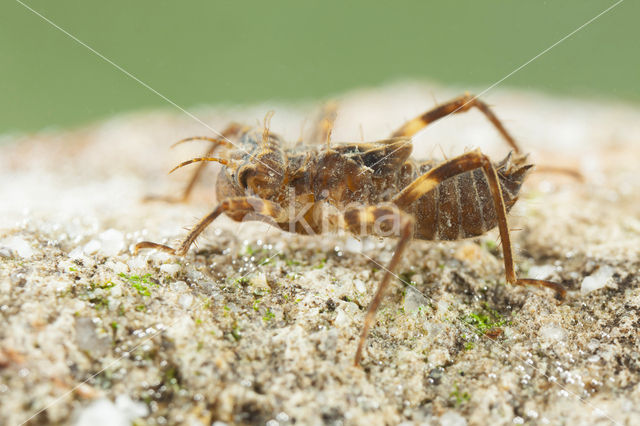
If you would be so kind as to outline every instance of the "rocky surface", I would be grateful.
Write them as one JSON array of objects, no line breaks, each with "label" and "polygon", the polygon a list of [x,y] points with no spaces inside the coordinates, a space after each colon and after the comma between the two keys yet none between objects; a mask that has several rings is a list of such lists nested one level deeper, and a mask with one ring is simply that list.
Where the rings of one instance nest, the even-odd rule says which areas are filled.
[{"label": "rocky surface", "polygon": [[[360,369],[352,362],[365,310],[395,245],[392,240],[356,240],[340,234],[306,237],[281,233],[264,224],[217,220],[184,259],[152,251],[133,256],[130,248],[139,240],[174,241],[213,206],[214,166],[187,204],[141,203],[145,194],[176,194],[190,176],[186,169],[166,177],[171,166],[204,152],[203,142],[168,150],[168,145],[182,137],[212,133],[189,117],[169,111],[119,117],[81,129],[5,137],[0,145],[0,413],[5,424],[33,423],[122,424],[209,424],[214,423],[327,424],[637,424],[640,420],[640,296],[638,270],[640,263],[640,109],[614,103],[554,99],[532,94],[495,91],[485,97],[537,164],[574,168],[585,176],[583,183],[557,174],[532,174],[510,218],[520,274],[559,281],[570,291],[562,303],[547,290],[506,286],[496,232],[478,239],[448,243],[413,242],[402,262],[398,279],[383,303]],[[379,139],[434,103],[432,93],[442,102],[462,91],[422,85],[398,85],[378,90],[343,95],[333,140]],[[497,134],[477,111],[439,122],[415,138],[416,157],[448,157],[478,146],[496,158],[508,151]],[[312,118],[317,105],[260,105],[245,109],[203,108],[195,114],[216,130],[233,120],[254,124],[274,108],[272,129],[295,141],[306,118]]]}]

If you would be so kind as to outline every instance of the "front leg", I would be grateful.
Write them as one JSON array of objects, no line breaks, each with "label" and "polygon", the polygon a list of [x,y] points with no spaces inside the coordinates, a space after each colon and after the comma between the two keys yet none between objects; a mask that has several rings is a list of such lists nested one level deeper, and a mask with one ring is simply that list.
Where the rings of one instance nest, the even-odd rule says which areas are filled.
[{"label": "front leg", "polygon": [[368,206],[348,209],[344,214],[345,228],[352,233],[358,235],[399,236],[399,240],[391,260],[368,308],[360,336],[354,362],[356,366],[360,364],[362,354],[369,331],[375,320],[375,316],[392,276],[396,276],[394,272],[408,243],[412,238],[414,231],[414,218],[393,205],[383,204],[375,206]]},{"label": "front leg", "polygon": [[207,226],[217,218],[220,214],[224,213],[232,219],[236,221],[243,221],[247,216],[251,215],[250,220],[255,220],[264,221],[270,223],[281,223],[287,220],[286,212],[279,205],[268,200],[255,197],[236,197],[224,200],[210,213],[199,221],[180,244],[177,249],[162,244],[146,241],[137,243],[134,248],[134,254],[137,254],[139,250],[147,248],[161,250],[174,255],[184,256],[197,237],[205,230]]}]

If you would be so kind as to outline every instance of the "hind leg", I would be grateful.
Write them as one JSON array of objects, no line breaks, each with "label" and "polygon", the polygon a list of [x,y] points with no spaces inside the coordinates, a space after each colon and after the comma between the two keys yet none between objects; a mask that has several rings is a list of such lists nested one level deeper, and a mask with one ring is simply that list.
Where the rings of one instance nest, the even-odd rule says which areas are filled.
[{"label": "hind leg", "polygon": [[408,121],[391,135],[394,137],[411,137],[430,124],[448,115],[467,111],[473,107],[478,108],[494,126],[516,153],[520,153],[521,151],[515,140],[509,133],[487,104],[473,96],[469,94],[465,94],[446,103],[439,105],[423,114]]},{"label": "hind leg", "polygon": [[451,177],[479,168],[483,169],[488,182],[495,210],[503,251],[506,279],[511,285],[534,285],[553,289],[561,297],[565,296],[566,291],[561,285],[550,281],[522,278],[517,278],[514,264],[504,200],[496,171],[489,158],[477,149],[442,163],[416,179],[393,198],[392,202],[401,209],[405,208],[434,189],[442,182]]},{"label": "hind leg", "polygon": [[[486,103],[469,94],[465,94],[446,103],[439,105],[423,114],[416,117],[408,121],[391,135],[394,137],[410,137],[426,127],[430,124],[448,115],[467,111],[472,108],[476,108],[481,111],[508,143],[516,154],[523,154],[515,140]],[[577,180],[581,181],[585,179],[580,172],[574,169],[563,167],[538,165],[535,170],[536,172],[565,174]]]}]

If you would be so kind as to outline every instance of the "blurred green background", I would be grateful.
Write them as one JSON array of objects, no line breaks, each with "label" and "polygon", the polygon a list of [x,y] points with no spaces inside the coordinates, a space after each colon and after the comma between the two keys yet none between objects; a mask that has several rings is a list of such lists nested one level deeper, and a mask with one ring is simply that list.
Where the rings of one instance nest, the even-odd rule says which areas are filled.
[{"label": "blurred green background", "polygon": [[[429,80],[467,87],[487,87],[616,2],[612,1],[578,0],[535,2],[476,0],[437,2],[401,1],[389,2],[349,1],[265,1],[248,2],[215,1],[68,1],[24,0],[26,4],[178,104],[187,108],[193,105],[324,98],[351,88],[368,87],[405,79]],[[52,126],[73,126],[125,111],[155,108],[171,108],[168,103],[64,34],[15,0],[0,3],[0,133],[30,131]],[[561,94],[622,99],[637,102],[640,98],[640,1],[627,0],[502,83],[500,87],[515,87]]]}]

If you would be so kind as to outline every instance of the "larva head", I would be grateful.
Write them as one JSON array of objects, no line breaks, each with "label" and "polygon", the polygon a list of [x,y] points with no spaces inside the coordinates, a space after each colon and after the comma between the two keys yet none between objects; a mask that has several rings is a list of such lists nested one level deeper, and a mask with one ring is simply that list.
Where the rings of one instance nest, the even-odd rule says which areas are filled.
[{"label": "larva head", "polygon": [[255,196],[266,199],[271,199],[280,189],[284,181],[285,155],[280,147],[279,137],[261,130],[247,132],[241,139],[241,147],[233,152],[227,166],[219,176],[218,189],[218,200],[221,196]]}]

